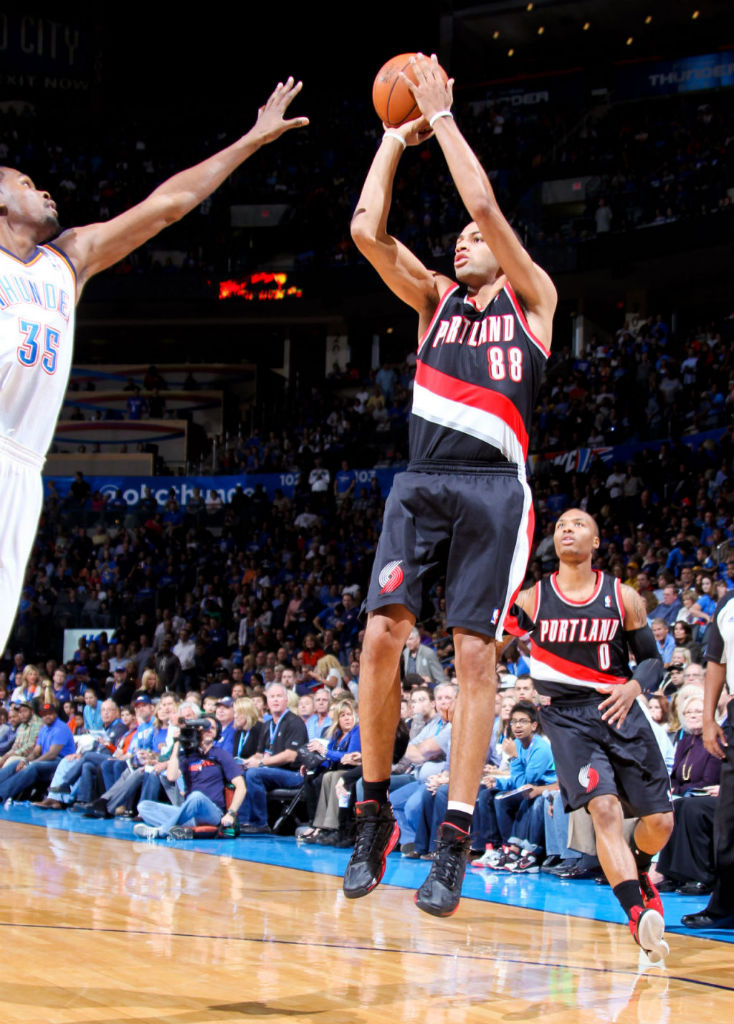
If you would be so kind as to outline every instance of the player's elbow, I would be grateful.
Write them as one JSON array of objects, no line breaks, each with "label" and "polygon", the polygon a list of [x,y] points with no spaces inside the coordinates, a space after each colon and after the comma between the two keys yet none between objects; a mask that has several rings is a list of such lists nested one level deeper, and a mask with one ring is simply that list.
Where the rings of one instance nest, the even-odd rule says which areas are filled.
[{"label": "player's elbow", "polygon": [[362,252],[368,251],[377,244],[377,238],[375,226],[369,222],[366,211],[362,210],[357,210],[350,223],[350,231],[352,239],[359,250]]},{"label": "player's elbow", "polygon": [[163,219],[168,226],[182,219],[192,206],[192,201],[183,195],[179,197],[170,197],[163,211]]},{"label": "player's elbow", "polygon": [[156,195],[156,217],[160,226],[158,231],[177,222],[191,209],[195,201],[189,196],[183,193],[165,194]]},{"label": "player's elbow", "polygon": [[491,236],[495,225],[504,219],[497,203],[481,188],[477,188],[475,196],[466,203],[467,209],[473,220],[485,234]]}]

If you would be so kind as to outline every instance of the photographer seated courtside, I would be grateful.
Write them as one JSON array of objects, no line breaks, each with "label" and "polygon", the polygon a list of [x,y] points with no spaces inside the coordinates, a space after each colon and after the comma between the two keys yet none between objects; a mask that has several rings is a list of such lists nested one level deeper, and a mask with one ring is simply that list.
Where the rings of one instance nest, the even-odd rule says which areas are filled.
[{"label": "photographer seated courtside", "polygon": [[[183,787],[184,801],[178,806],[147,800],[141,800],[137,808],[143,823],[135,825],[134,832],[138,837],[150,839],[168,837],[175,839],[193,838],[193,827],[204,825],[215,826],[232,834],[236,834],[237,812],[245,797],[245,786],[241,767],[230,752],[214,745],[221,729],[219,723],[214,717],[205,717],[197,720],[180,722],[177,727],[173,747],[166,771],[168,781]],[[229,809],[226,794],[230,783],[234,790]]]}]

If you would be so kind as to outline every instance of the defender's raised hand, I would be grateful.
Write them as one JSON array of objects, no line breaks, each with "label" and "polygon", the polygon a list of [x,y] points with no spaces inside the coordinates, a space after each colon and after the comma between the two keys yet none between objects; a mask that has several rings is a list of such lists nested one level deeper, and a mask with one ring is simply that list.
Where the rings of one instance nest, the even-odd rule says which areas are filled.
[{"label": "defender's raised hand", "polygon": [[284,83],[279,82],[275,89],[264,105],[259,108],[257,120],[255,124],[248,134],[257,144],[265,144],[274,141],[287,131],[291,129],[309,125],[309,118],[302,116],[285,120],[284,115],[291,103],[300,92],[302,88],[302,81],[295,82],[291,75]]}]

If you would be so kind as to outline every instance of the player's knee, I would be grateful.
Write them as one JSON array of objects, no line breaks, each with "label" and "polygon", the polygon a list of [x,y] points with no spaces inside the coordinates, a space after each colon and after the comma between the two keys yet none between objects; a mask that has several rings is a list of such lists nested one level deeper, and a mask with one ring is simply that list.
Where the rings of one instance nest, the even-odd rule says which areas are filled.
[{"label": "player's knee", "polygon": [[408,633],[411,627],[411,623],[385,614],[371,614],[368,620],[364,636],[362,656],[368,660],[379,659],[389,652],[392,655],[402,653]]},{"label": "player's knee", "polygon": [[457,674],[461,686],[484,685],[494,680],[494,643],[489,639],[476,634],[455,632],[454,638]]},{"label": "player's knee", "polygon": [[621,829],[623,817],[620,802],[612,794],[598,796],[588,804],[588,808],[596,832],[608,832],[614,830]]},{"label": "player's knee", "polygon": [[666,812],[647,816],[643,819],[647,827],[657,839],[661,847],[665,844],[672,833],[674,824],[674,817],[672,812]]}]

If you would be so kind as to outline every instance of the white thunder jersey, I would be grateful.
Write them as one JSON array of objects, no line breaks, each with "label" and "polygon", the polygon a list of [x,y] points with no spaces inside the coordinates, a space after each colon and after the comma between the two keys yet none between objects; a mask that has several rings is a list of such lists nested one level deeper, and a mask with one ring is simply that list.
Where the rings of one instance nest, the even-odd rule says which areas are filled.
[{"label": "white thunder jersey", "polygon": [[43,244],[26,263],[0,247],[0,446],[21,456],[26,452],[35,453],[41,464],[53,438],[56,422],[63,402],[72,361],[76,284],[75,273],[67,258],[52,246]]}]

